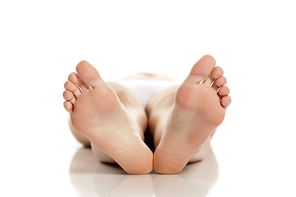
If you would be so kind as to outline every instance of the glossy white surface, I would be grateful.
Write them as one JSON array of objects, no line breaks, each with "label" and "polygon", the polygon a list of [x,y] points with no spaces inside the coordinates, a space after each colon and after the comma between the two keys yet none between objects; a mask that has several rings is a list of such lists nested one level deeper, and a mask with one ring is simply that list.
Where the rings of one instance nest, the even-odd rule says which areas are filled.
[{"label": "glossy white surface", "polygon": [[90,150],[86,149],[78,149],[72,160],[70,170],[70,179],[73,186],[81,196],[105,196],[165,196],[206,196],[215,184],[218,178],[218,164],[213,153],[211,153],[207,159],[197,164],[189,165],[181,174],[175,175],[160,175],[154,172],[148,175],[128,175],[121,170],[118,166],[114,166],[98,163],[95,161]]},{"label": "glossy white surface", "polygon": [[[241,1],[215,1],[178,3],[170,1],[150,1],[146,3],[138,1],[90,1],[86,2],[66,1],[0,1],[0,38],[1,82],[0,110],[1,114],[0,153],[0,196],[129,196],[169,196],[230,197],[243,196],[275,196],[296,197],[296,169],[295,89],[296,47],[296,2],[291,0],[277,1]],[[167,73],[179,80],[185,78],[194,62],[206,53],[214,56],[218,65],[224,69],[233,100],[223,124],[219,128],[212,141],[213,150],[204,161],[189,165],[179,175],[161,175],[154,173],[138,176],[128,175],[118,167],[97,163],[88,149],[82,149],[72,136],[67,126],[68,115],[63,108],[62,99],[63,86],[68,74],[74,70],[76,64],[82,59],[86,59],[97,67],[104,79],[113,80],[130,73],[141,71]]]}]

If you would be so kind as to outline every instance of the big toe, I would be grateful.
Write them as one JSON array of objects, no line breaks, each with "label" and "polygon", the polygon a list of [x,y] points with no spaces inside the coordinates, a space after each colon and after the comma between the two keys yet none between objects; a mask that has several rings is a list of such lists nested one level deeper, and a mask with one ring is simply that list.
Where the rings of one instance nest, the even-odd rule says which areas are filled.
[{"label": "big toe", "polygon": [[195,83],[199,83],[205,79],[209,77],[214,68],[216,64],[216,63],[215,59],[211,56],[209,55],[205,55],[197,62],[195,64],[192,68],[190,73],[186,80],[186,82]]},{"label": "big toe", "polygon": [[88,85],[94,88],[101,85],[104,82],[99,73],[91,64],[86,61],[82,61],[77,65],[76,70],[80,78]]}]

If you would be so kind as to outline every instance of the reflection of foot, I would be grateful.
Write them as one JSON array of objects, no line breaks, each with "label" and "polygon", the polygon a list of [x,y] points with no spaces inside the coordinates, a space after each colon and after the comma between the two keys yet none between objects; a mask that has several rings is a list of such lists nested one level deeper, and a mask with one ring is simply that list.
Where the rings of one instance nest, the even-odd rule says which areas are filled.
[{"label": "reflection of foot", "polygon": [[156,171],[160,173],[179,173],[184,167],[195,152],[206,140],[216,127],[220,125],[224,119],[226,107],[230,105],[231,99],[228,95],[230,90],[225,85],[227,80],[223,76],[223,70],[219,67],[215,67],[215,60],[210,56],[204,56],[194,65],[189,75],[181,85],[177,91],[174,106],[173,106],[168,119],[167,125],[163,133],[160,143],[157,148],[154,155],[154,166]]},{"label": "reflection of foot", "polygon": [[152,153],[142,140],[137,126],[129,115],[124,107],[119,100],[116,94],[105,82],[100,76],[96,69],[87,62],[82,60],[77,66],[77,74],[73,73],[69,75],[69,80],[65,84],[65,90],[64,95],[65,101],[64,106],[67,111],[70,112],[72,123],[76,130],[84,135],[96,146],[110,156],[127,172],[133,174],[138,174],[149,173],[152,169]]},{"label": "reflection of foot", "polygon": [[[156,175],[155,179],[154,180],[154,189],[155,195],[160,197],[174,196],[183,196],[190,197],[197,196],[195,192],[191,191],[193,190],[184,180],[180,175]],[[193,187],[198,187],[198,185],[196,185]]]},{"label": "reflection of foot", "polygon": [[105,177],[105,179],[99,178],[101,179],[100,184],[105,183],[106,185],[104,188],[100,188],[99,184],[95,184],[94,187],[101,191],[104,189],[107,190],[108,188],[108,191],[104,193],[104,196],[117,197],[117,196],[122,197],[120,196],[137,197],[149,197],[153,196],[153,178],[149,175],[126,176],[126,178],[118,187],[114,187],[114,185],[110,188],[107,187],[106,180],[108,180],[108,186],[114,177],[113,181],[118,181],[118,175],[113,176],[107,175],[109,177]]}]

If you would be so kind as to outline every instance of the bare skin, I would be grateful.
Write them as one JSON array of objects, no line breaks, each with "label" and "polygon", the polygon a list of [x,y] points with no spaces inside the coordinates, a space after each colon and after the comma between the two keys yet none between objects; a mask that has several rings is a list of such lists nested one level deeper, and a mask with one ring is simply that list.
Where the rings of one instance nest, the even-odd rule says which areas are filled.
[{"label": "bare skin", "polygon": [[[131,174],[142,174],[149,173],[153,167],[158,173],[172,174],[179,173],[188,162],[194,162],[202,160],[210,148],[210,141],[216,129],[224,119],[226,109],[230,104],[229,89],[225,86],[226,80],[220,67],[215,67],[215,60],[208,55],[201,58],[193,67],[189,75],[180,86],[171,88],[151,96],[146,109],[146,114],[137,97],[132,91],[116,83],[105,83],[99,74],[88,62],[82,61],[77,66],[77,73],[70,74],[69,79],[65,84],[64,96],[65,100],[64,107],[70,114],[70,127],[75,137],[86,146],[93,145],[92,149],[102,162],[117,162],[127,172]],[[153,137],[156,149],[153,163],[153,154],[144,143],[144,132],[148,124]],[[143,74],[139,74],[126,77],[127,79],[174,80],[167,76],[159,76]]]},{"label": "bare skin", "polygon": [[66,110],[70,113],[72,125],[80,133],[85,136],[99,149],[111,157],[127,172],[131,174],[145,174],[150,172],[153,168],[153,154],[143,141],[143,131],[146,127],[136,114],[138,113],[132,101],[126,99],[126,104],[130,101],[130,105],[123,105],[114,91],[100,76],[96,69],[87,62],[82,60],[77,66],[77,75],[73,72],[69,77],[69,81],[65,83],[66,90],[64,94],[65,101],[64,106]]},{"label": "bare skin", "polygon": [[157,147],[154,154],[154,169],[160,173],[173,174],[181,172],[187,163],[197,161],[203,159],[207,149],[209,148],[209,141],[217,127],[221,124],[224,118],[226,107],[228,107],[231,101],[229,95],[229,89],[225,86],[226,80],[223,74],[223,70],[219,67],[215,67],[215,60],[210,56],[204,56],[194,65],[190,73],[183,83],[178,87],[172,88],[151,98],[148,104],[147,109],[149,117],[149,126],[152,128],[154,136],[154,142]]}]

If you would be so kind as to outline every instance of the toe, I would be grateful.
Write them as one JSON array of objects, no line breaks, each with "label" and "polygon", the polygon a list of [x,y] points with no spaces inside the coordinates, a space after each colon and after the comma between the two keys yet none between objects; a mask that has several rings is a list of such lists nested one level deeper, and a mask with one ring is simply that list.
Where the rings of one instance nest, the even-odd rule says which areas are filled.
[{"label": "toe", "polygon": [[70,81],[75,84],[76,84],[80,87],[82,91],[84,91],[90,88],[83,82],[85,81],[82,81],[76,73],[71,73],[68,78],[69,80]]},{"label": "toe", "polygon": [[82,80],[88,85],[94,88],[98,86],[100,86],[105,83],[100,76],[100,75],[96,69],[89,63],[86,61],[82,61],[77,65],[76,69],[78,74],[81,79]]},{"label": "toe", "polygon": [[215,81],[215,85],[219,87],[220,87],[224,86],[227,82],[226,78],[223,76],[219,78]]},{"label": "toe", "polygon": [[214,79],[216,79],[222,76],[224,72],[221,67],[218,66],[214,68],[211,74],[211,78]]},{"label": "toe", "polygon": [[226,108],[230,105],[231,101],[231,97],[229,96],[224,96],[226,97],[222,97],[221,100],[221,105],[225,108]]},{"label": "toe", "polygon": [[66,101],[69,101],[74,104],[76,100],[76,98],[72,92],[68,90],[66,90],[63,92],[63,96]]},{"label": "toe", "polygon": [[226,78],[223,76],[222,76],[217,79],[215,81],[212,86],[216,91],[221,87],[225,85],[227,82]]},{"label": "toe", "polygon": [[64,105],[65,110],[69,112],[70,114],[73,110],[73,105],[70,101],[66,101],[65,100]]},{"label": "toe", "polygon": [[216,81],[214,80],[222,76],[223,75],[223,71],[222,68],[218,67],[215,67],[212,71],[210,75],[207,79],[203,81],[203,84],[210,85],[208,86],[212,85],[213,81]]},{"label": "toe", "polygon": [[69,81],[68,81],[64,84],[64,88],[67,90],[68,90],[74,94],[76,98],[81,94],[81,90],[76,85]]},{"label": "toe", "polygon": [[226,86],[224,86],[220,88],[218,92],[219,97],[221,98],[225,96],[228,96],[230,92],[229,88]]},{"label": "toe", "polygon": [[190,74],[185,81],[185,82],[194,83],[199,83],[205,79],[209,77],[214,68],[216,63],[215,59],[212,56],[208,55],[204,55],[192,68]]}]

